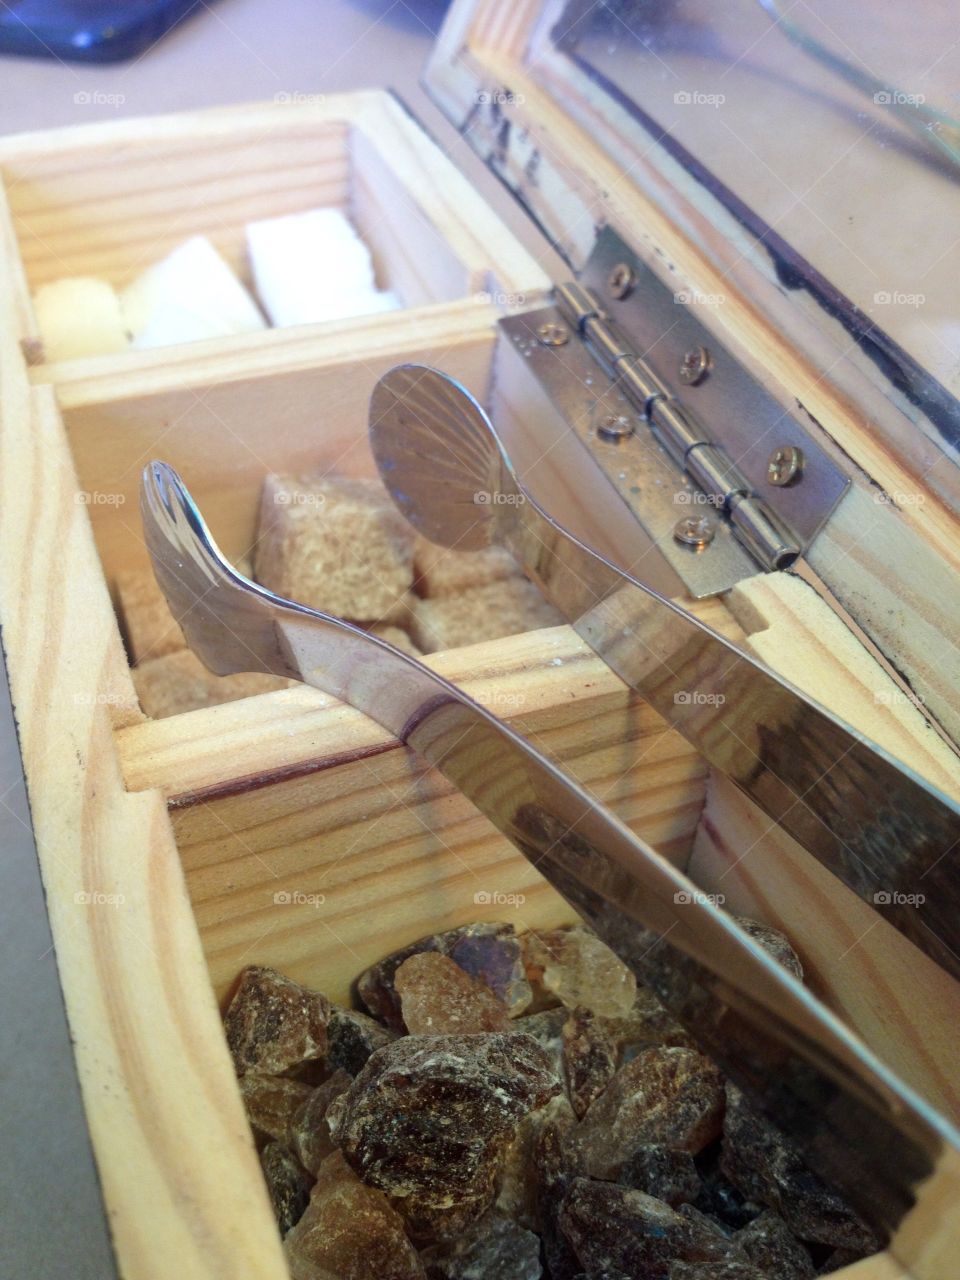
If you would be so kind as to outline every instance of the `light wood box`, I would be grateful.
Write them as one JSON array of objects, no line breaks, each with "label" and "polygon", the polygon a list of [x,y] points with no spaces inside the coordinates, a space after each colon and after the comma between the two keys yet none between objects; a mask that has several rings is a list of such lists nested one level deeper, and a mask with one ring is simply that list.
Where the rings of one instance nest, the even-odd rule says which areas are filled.
[{"label": "light wood box", "polygon": [[[0,143],[0,616],[46,894],[87,1114],[121,1271],[128,1280],[167,1277],[173,1259],[182,1278],[280,1280],[287,1274],[219,1023],[218,1004],[243,964],[266,963],[343,1001],[355,974],[389,950],[427,932],[506,913],[520,928],[566,921],[570,910],[470,804],[362,714],[303,687],[153,722],[137,706],[110,595],[118,571],[146,564],[135,498],[142,464],[160,456],[180,469],[228,556],[241,556],[252,544],[260,482],[266,472],[330,463],[346,475],[374,474],[366,439],[366,403],[377,377],[398,362],[421,361],[446,369],[489,402],[535,494],[598,548],[628,563],[645,548],[643,535],[600,478],[572,472],[568,448],[527,407],[519,358],[496,339],[499,312],[535,306],[552,283],[392,97],[366,92],[310,104],[247,107],[10,138]],[[513,721],[706,889],[786,930],[798,947],[813,988],[909,1083],[956,1120],[959,987],[764,819],[590,653],[569,628],[560,627],[432,656],[428,662]],[[347,206],[374,251],[381,285],[396,285],[410,306],[398,313],[55,365],[41,363],[29,292],[56,276],[91,272],[121,283],[192,233],[208,234],[241,272],[244,223],[321,204]],[[946,790],[960,795],[956,754],[894,686],[887,671],[811,585],[781,574],[753,578],[723,600],[683,601],[708,623],[782,670]],[[501,68],[517,52],[534,7],[520,3],[509,21],[495,5],[455,4],[431,76],[444,93],[468,66]],[[640,195],[619,195],[632,219],[699,286],[709,269]],[[753,345],[770,379],[804,374],[746,304],[726,309],[732,338]],[[900,465],[859,434],[856,415],[822,389],[821,420],[861,464]],[[949,518],[932,500],[908,531],[933,599],[944,549],[930,535]],[[595,143],[567,124],[581,174],[604,163]],[[857,1280],[903,1275],[888,1255],[838,1273]],[[932,1230],[930,1248],[947,1257],[951,1225]],[[519,908],[482,902],[495,894],[522,894]],[[530,82],[526,110],[550,112]],[[875,604],[892,588],[878,567]],[[919,606],[926,627],[950,623]],[[320,908],[296,899],[321,894]]]}]

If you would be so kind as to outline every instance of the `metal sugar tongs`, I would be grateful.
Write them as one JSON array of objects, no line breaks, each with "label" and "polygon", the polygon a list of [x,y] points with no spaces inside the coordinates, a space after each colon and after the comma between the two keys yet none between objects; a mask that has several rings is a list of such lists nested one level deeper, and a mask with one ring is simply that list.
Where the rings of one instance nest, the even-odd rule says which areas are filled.
[{"label": "metal sugar tongs", "polygon": [[491,422],[476,400],[452,378],[421,365],[397,366],[378,382],[371,403],[371,443],[382,478],[402,513],[430,541],[464,550],[502,544],[589,646],[699,751],[706,761],[726,775],[789,834],[953,976],[960,977],[960,806],[758,661],[576,539],[541,508],[522,485]]},{"label": "metal sugar tongs", "polygon": [[[257,670],[306,682],[362,710],[434,766],[470,799],[648,984],[737,1084],[791,1138],[814,1170],[839,1187],[885,1242],[908,1216],[935,1214],[939,1187],[960,1185],[960,1135],[906,1087],[797,981],[677,870],[515,731],[422,663],[352,624],[279,598],[239,575],[221,555],[180,477],[166,464],[154,461],[143,472],[142,511],[146,539],[159,584],[182,624],[190,648],[217,674]],[[923,1280],[940,1280],[916,1229],[897,1234],[890,1248]],[[417,381],[412,370],[399,370],[380,383],[373,409],[389,411],[399,376],[408,392]],[[385,453],[386,430],[376,443],[381,464],[396,479]],[[477,461],[490,450],[474,438]]]}]

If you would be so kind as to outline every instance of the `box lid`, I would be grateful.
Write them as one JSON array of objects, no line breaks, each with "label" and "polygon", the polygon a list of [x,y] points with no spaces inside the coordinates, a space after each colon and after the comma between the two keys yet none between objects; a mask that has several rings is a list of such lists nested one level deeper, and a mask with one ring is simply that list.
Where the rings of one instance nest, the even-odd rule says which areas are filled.
[{"label": "box lid", "polygon": [[777,392],[848,472],[852,485],[808,550],[805,561],[906,679],[933,717],[960,739],[960,651],[955,642],[960,614],[960,309],[955,283],[960,262],[960,102],[954,92],[960,56],[946,11],[917,15],[894,0],[858,1],[838,8],[818,0],[794,10],[780,0],[737,0],[721,7],[704,0],[620,0],[616,2],[455,0],[426,71],[426,87],[462,133],[531,212],[577,274],[583,273],[604,227],[611,227],[752,373]]}]

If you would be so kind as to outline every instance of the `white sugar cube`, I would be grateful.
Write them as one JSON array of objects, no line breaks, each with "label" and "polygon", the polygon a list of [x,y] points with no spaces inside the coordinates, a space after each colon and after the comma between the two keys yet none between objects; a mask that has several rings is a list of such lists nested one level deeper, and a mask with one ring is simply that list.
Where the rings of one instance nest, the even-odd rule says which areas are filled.
[{"label": "white sugar cube", "polygon": [[255,222],[247,226],[247,239],[252,271],[258,295],[273,325],[282,326],[320,322],[394,309],[403,305],[393,292],[377,290],[371,253],[345,215],[338,209],[321,209]]},{"label": "white sugar cube", "polygon": [[34,309],[46,360],[51,362],[114,353],[127,349],[129,341],[117,294],[108,282],[92,277],[63,278],[41,286],[34,297]]},{"label": "white sugar cube", "polygon": [[152,347],[253,331],[266,328],[264,318],[250,294],[209,240],[198,235],[187,241],[162,260],[146,270],[121,294],[121,307],[135,347]]}]

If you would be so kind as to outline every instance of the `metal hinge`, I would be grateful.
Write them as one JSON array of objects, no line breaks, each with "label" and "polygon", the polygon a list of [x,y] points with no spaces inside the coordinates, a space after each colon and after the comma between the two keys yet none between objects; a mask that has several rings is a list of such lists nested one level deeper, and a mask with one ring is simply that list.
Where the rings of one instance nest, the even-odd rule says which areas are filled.
[{"label": "metal hinge", "polygon": [[[803,549],[762,498],[752,493],[751,484],[692,411],[671,393],[602,308],[596,294],[574,281],[556,288],[556,298],[559,309],[573,329],[585,340],[596,358],[639,414],[648,423],[676,463],[683,468],[715,510],[726,512],[738,537],[766,570],[790,566]],[[701,348],[688,362],[692,379],[709,372],[709,349]],[[711,530],[708,523],[700,528],[696,520],[689,522],[688,540],[695,545]],[[618,430],[611,423],[606,432]]]},{"label": "metal hinge", "polygon": [[787,567],[805,550],[846,489],[850,481],[793,414],[722,348],[692,313],[691,294],[673,293],[608,229],[602,233],[580,281],[562,284],[555,289],[555,306],[500,322],[529,363],[550,399],[571,424],[695,596],[725,590],[760,567],[767,571]]}]

